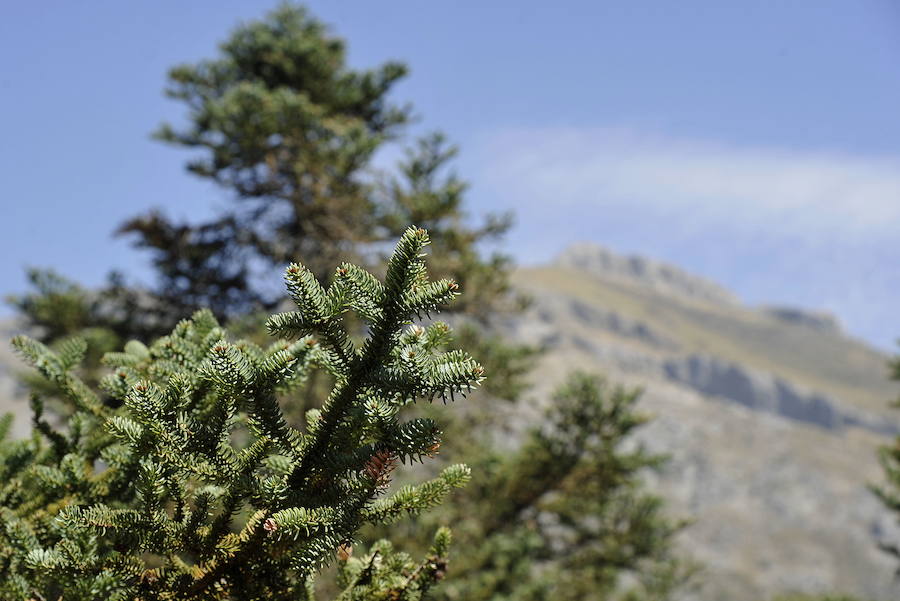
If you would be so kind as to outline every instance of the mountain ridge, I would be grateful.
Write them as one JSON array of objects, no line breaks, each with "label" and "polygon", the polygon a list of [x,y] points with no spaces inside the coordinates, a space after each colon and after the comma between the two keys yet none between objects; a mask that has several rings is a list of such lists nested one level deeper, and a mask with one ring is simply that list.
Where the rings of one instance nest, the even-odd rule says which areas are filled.
[{"label": "mountain ridge", "polygon": [[717,303],[734,304],[740,303],[737,297],[724,287],[708,279],[693,274],[673,264],[657,260],[638,254],[620,254],[604,246],[590,242],[575,242],[558,254],[552,262],[553,265],[584,271],[600,277],[622,280],[666,292]]},{"label": "mountain ridge", "polygon": [[553,388],[572,368],[600,372],[613,381],[645,389],[640,405],[655,417],[638,436],[641,444],[672,457],[666,469],[647,478],[669,500],[672,511],[694,521],[681,538],[685,551],[706,565],[699,600],[759,601],[789,591],[813,593],[838,591],[882,601],[900,597],[894,562],[878,549],[879,542],[900,540],[896,520],[869,491],[868,485],[881,479],[876,450],[900,430],[900,418],[888,406],[897,389],[887,378],[887,355],[845,333],[833,316],[795,307],[747,306],[721,286],[676,267],[650,259],[619,256],[603,247],[581,244],[567,250],[550,264],[519,269],[514,279],[533,302],[526,314],[507,320],[512,339],[544,348],[532,401],[538,410]]},{"label": "mountain ridge", "polygon": [[[708,277],[697,275],[675,264],[635,253],[621,254],[599,243],[580,241],[568,246],[551,261],[551,265],[584,271],[605,279],[614,279],[651,288],[661,292],[721,304],[742,305],[741,300],[725,286]],[[768,304],[759,306],[759,310],[787,323],[805,325],[818,330],[844,334],[844,328],[837,316],[827,311],[784,304]]]}]

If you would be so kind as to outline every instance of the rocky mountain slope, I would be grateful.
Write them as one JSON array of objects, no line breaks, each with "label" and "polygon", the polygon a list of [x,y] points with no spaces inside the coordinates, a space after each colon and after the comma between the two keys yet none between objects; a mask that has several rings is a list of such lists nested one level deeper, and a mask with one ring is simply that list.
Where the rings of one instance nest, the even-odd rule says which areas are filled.
[{"label": "rocky mountain slope", "polygon": [[896,564],[877,549],[878,540],[900,540],[895,521],[866,488],[881,477],[875,450],[900,430],[900,413],[887,407],[900,389],[887,380],[886,356],[843,333],[834,317],[793,308],[744,306],[726,290],[674,267],[638,257],[622,257],[598,246],[574,245],[550,265],[520,270],[517,280],[534,301],[527,314],[507,324],[518,340],[542,345],[548,350],[536,386],[535,403],[572,368],[604,372],[611,380],[644,387],[643,408],[655,417],[640,435],[642,444],[672,457],[666,470],[650,477],[670,502],[673,513],[695,520],[682,536],[683,547],[705,566],[700,599],[761,600],[786,591],[842,591],[873,599],[897,599],[900,587],[893,576]]}]

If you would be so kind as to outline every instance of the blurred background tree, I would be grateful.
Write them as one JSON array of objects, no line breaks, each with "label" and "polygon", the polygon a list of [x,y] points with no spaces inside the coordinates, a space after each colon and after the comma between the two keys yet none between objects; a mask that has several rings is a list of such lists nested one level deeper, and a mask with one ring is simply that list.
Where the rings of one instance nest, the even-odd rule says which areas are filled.
[{"label": "blurred background tree", "polygon": [[442,176],[456,152],[441,134],[430,134],[414,144],[394,174],[382,173],[372,163],[376,153],[405,134],[413,109],[395,104],[388,98],[394,85],[408,73],[405,65],[393,61],[369,70],[355,70],[346,65],[345,44],[301,7],[285,4],[260,21],[242,25],[222,44],[217,58],[171,69],[167,94],[185,106],[189,120],[183,128],[162,124],[155,137],[172,145],[200,151],[187,165],[189,172],[222,186],[230,200],[228,208],[208,222],[196,224],[173,223],[157,211],[138,216],[124,223],[118,233],[132,236],[137,248],[149,250],[158,275],[153,294],[169,322],[199,307],[209,307],[226,318],[260,307],[270,308],[282,298],[281,293],[260,294],[251,282],[255,276],[265,280],[299,256],[319,278],[327,279],[340,261],[357,261],[375,269],[384,261],[383,250],[412,222],[433,232],[436,275],[453,277],[467,288],[467,309],[483,313],[498,299],[508,293],[508,259],[500,254],[483,258],[478,244],[500,237],[509,228],[509,219],[489,215],[481,225],[471,226],[463,207],[465,184],[453,175]]},{"label": "blurred background tree", "polygon": [[642,479],[644,471],[659,468],[666,460],[633,444],[632,435],[648,418],[634,409],[640,392],[612,386],[599,377],[576,372],[557,391],[536,423],[525,426],[521,445],[501,444],[493,427],[487,424],[446,436],[453,449],[447,461],[470,460],[474,476],[468,487],[441,508],[377,533],[424,545],[420,535],[440,524],[452,524],[459,551],[450,566],[452,577],[435,594],[435,598],[451,601],[508,600],[522,601],[603,599],[662,600],[689,584],[698,567],[676,553],[674,537],[686,523],[666,517],[663,500],[649,492]]}]

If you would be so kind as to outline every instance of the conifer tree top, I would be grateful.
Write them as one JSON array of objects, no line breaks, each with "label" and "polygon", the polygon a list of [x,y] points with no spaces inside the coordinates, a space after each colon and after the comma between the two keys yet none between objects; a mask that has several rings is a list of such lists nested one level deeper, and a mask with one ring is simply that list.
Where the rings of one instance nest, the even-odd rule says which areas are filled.
[{"label": "conifer tree top", "polygon": [[[386,493],[395,465],[432,457],[440,445],[440,430],[431,419],[400,420],[399,410],[418,399],[453,398],[479,385],[484,370],[463,351],[440,352],[450,330],[439,322],[426,327],[412,325],[413,318],[436,311],[459,293],[455,281],[428,279],[422,251],[429,241],[426,231],[410,227],[400,239],[383,282],[352,264],[341,265],[327,288],[299,263],[289,266],[284,277],[297,311],[271,316],[268,329],[280,338],[265,350],[247,341],[232,341],[210,312],[201,311],[149,346],[134,341],[104,359],[113,371],[102,380],[102,391],[91,390],[74,373],[86,345],[75,339],[54,350],[23,336],[14,340],[16,349],[65,394],[71,414],[68,427],[58,431],[43,416],[43,401],[33,397],[35,435],[26,441],[4,442],[0,448],[0,512],[6,525],[0,533],[0,598],[130,599],[310,599],[317,570],[337,556],[342,558],[346,599],[377,593],[415,600],[443,575],[448,534],[440,530],[427,560],[417,568],[383,542],[364,558],[350,561],[348,550],[363,523],[383,523],[437,504],[450,489],[468,481],[468,467],[451,464],[434,480]],[[279,405],[277,392],[296,386],[314,366],[332,373],[336,385],[321,409],[310,411],[304,431],[288,426]],[[346,311],[356,312],[370,326],[366,340],[354,344],[343,324]]]}]

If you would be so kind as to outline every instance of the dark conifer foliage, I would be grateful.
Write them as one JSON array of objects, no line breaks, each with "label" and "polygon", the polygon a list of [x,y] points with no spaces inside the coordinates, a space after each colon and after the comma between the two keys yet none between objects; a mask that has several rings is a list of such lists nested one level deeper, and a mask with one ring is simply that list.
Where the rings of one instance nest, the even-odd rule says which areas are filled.
[{"label": "dark conifer foliage", "polygon": [[264,305],[264,298],[250,287],[250,272],[241,243],[241,226],[233,216],[229,215],[198,225],[174,224],[157,211],[152,211],[146,215],[132,219],[118,228],[120,234],[141,232],[134,240],[134,247],[150,252],[159,288],[148,292],[148,309],[160,329],[171,324],[178,316],[189,315],[200,307],[208,308],[221,317],[238,315],[251,311]]},{"label": "dark conifer foliage", "polygon": [[[242,226],[242,244],[252,253],[278,267],[300,256],[317,277],[326,277],[330,266],[346,256],[352,244],[369,241],[373,224],[370,202],[360,177],[375,151],[408,120],[408,111],[389,102],[386,95],[407,70],[402,64],[392,62],[368,71],[355,71],[346,65],[344,43],[301,8],[284,4],[264,20],[241,25],[220,47],[219,57],[170,70],[167,94],[189,108],[188,124],[183,129],[164,124],[156,134],[160,140],[202,152],[187,165],[190,172],[223,186],[234,198],[232,216]],[[152,234],[153,228],[136,221],[125,225],[125,230]]]},{"label": "dark conifer foliage", "polygon": [[391,101],[390,92],[407,71],[402,63],[390,62],[369,70],[356,70],[346,64],[345,44],[300,6],[285,4],[261,20],[241,25],[221,44],[217,58],[172,68],[167,93],[188,110],[185,126],[164,125],[155,133],[159,140],[198,152],[187,165],[189,172],[220,185],[230,199],[226,209],[206,223],[174,223],[156,211],[124,222],[118,233],[131,236],[136,247],[151,251],[158,281],[152,291],[162,315],[172,322],[201,307],[209,307],[221,318],[244,313],[255,307],[273,308],[282,295],[259,293],[258,279],[299,257],[317,277],[323,278],[338,260],[349,260],[378,271],[381,246],[399,236],[409,223],[419,223],[431,232],[436,256],[442,259],[435,272],[459,280],[472,295],[472,301],[453,310],[489,310],[481,301],[508,292],[507,259],[499,255],[483,259],[477,244],[503,234],[509,220],[489,216],[483,226],[470,227],[462,203],[465,184],[454,176],[438,178],[454,155],[440,134],[425,136],[410,152],[395,174],[377,174],[372,162],[374,153],[403,134],[412,110]]},{"label": "dark conifer foliage", "polygon": [[[448,466],[433,480],[387,492],[395,466],[432,457],[440,443],[440,431],[432,419],[400,420],[400,410],[418,399],[453,398],[472,390],[483,378],[483,369],[463,351],[439,352],[449,330],[445,325],[411,326],[411,319],[437,309],[457,296],[455,281],[427,279],[422,252],[429,239],[422,228],[406,230],[389,262],[384,282],[355,266],[343,263],[326,289],[306,267],[292,263],[284,279],[298,310],[271,316],[267,327],[280,338],[266,348],[230,339],[210,311],[200,311],[148,347],[134,340],[103,359],[112,371],[103,378],[100,391],[92,390],[73,371],[87,349],[83,340],[72,339],[54,351],[32,338],[16,337],[13,345],[40,373],[63,391],[73,413],[66,427],[58,428],[45,415],[41,397],[33,397],[35,434],[27,440],[3,442],[0,448],[0,509],[5,527],[0,532],[0,597],[7,599],[232,599],[238,600],[313,599],[317,571],[338,556],[342,599],[417,599],[444,576],[449,532],[438,528],[433,545],[421,565],[383,541],[351,559],[357,530],[365,523],[380,524],[437,505],[450,489],[468,481],[470,469],[460,464]],[[322,409],[309,412],[304,432],[287,425],[276,395],[300,384],[315,365],[329,371],[337,382]],[[359,344],[353,343],[343,323],[348,310],[367,322],[370,334]],[[104,395],[121,400],[117,409],[103,402]]]}]

